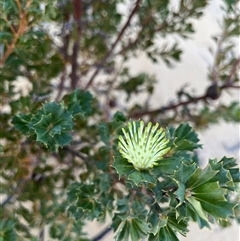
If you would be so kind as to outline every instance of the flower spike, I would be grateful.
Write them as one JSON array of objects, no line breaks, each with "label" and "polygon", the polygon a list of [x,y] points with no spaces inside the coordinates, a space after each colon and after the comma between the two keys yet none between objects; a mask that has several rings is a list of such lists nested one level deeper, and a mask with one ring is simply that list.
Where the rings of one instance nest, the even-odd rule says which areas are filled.
[{"label": "flower spike", "polygon": [[162,128],[158,128],[159,124],[152,125],[150,121],[145,128],[143,121],[130,121],[126,127],[122,129],[123,135],[118,136],[119,141],[118,145],[119,147],[119,151],[124,159],[125,157],[128,161],[128,162],[132,163],[135,169],[140,170],[145,170],[149,169],[158,164],[158,161],[163,158],[161,157],[169,151],[170,147],[167,147],[169,140],[166,136],[166,132]]}]

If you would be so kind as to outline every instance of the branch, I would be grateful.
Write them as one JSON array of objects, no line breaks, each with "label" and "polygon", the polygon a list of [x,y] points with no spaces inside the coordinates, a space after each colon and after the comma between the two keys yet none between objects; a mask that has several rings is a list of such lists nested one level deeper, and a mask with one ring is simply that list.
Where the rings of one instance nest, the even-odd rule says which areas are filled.
[{"label": "branch", "polygon": [[82,1],[80,0],[73,0],[73,16],[76,24],[77,34],[76,38],[73,45],[72,52],[72,71],[70,75],[71,81],[71,87],[73,90],[77,87],[77,83],[79,78],[77,74],[78,64],[78,55],[80,43],[80,38],[82,26],[81,27],[82,13]]},{"label": "branch", "polygon": [[142,0],[137,0],[135,4],[135,6],[132,11],[128,18],[128,19],[124,25],[115,41],[109,50],[103,58],[100,63],[97,64],[98,67],[97,68],[90,79],[85,88],[85,90],[89,88],[97,75],[98,75],[99,71],[101,70],[108,59],[112,53],[118,43],[122,37],[128,26],[129,26],[132,19],[134,15],[137,11],[138,8],[141,1]]},{"label": "branch", "polygon": [[[10,29],[13,33],[13,39],[10,45],[7,45],[7,50],[3,56],[0,60],[0,68],[3,67],[4,64],[10,55],[14,50],[16,44],[21,35],[22,35],[26,32],[28,24],[27,21],[26,16],[27,18],[27,10],[23,11],[19,0],[15,0],[16,3],[18,8],[19,13],[19,17],[20,21],[19,26],[17,31],[13,31],[13,27],[11,26],[10,25]],[[31,1],[29,0],[26,5],[26,9],[28,9],[31,3]]]},{"label": "branch", "polygon": [[[145,115],[153,115],[162,114],[169,110],[174,110],[182,106],[186,106],[193,103],[196,103],[202,100],[203,101],[207,101],[205,100],[210,99],[215,100],[219,98],[222,90],[228,88],[240,88],[240,86],[236,86],[231,84],[231,83],[226,82],[226,83],[219,87],[218,87],[216,83],[208,87],[206,93],[203,95],[198,97],[194,97],[186,101],[179,102],[175,104],[172,104],[165,106],[159,108],[154,110],[149,110],[141,111],[130,114],[129,118],[139,118]],[[240,63],[240,60],[236,62]],[[236,68],[235,66],[234,69]]]},{"label": "branch", "polygon": [[24,188],[27,184],[29,181],[29,179],[25,179],[27,180],[20,180],[22,181],[18,182],[18,185],[13,191],[14,194],[10,195],[1,203],[1,207],[5,207],[8,203],[13,202],[15,202],[18,197],[22,192]]},{"label": "branch", "polygon": [[185,106],[191,104],[191,103],[195,103],[201,100],[206,100],[208,98],[205,93],[203,96],[196,97],[191,99],[187,101],[180,102],[175,104],[171,104],[167,106],[164,106],[154,110],[151,110],[141,111],[130,114],[129,118],[139,118],[145,115],[151,115],[162,114],[168,110],[174,110],[181,106]]},{"label": "branch", "polygon": [[240,56],[233,65],[233,66],[229,75],[229,77],[226,82],[226,84],[231,84],[232,82],[233,77],[236,73],[238,68],[238,66],[240,63]]},{"label": "branch", "polygon": [[97,241],[101,240],[104,236],[112,230],[112,228],[108,227],[106,228],[102,231],[102,232],[92,239],[92,241]]}]

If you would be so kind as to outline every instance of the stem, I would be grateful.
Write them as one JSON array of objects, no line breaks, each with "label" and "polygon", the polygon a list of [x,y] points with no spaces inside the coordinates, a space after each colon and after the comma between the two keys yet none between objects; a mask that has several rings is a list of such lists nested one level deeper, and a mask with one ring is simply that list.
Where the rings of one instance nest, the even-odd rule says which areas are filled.
[{"label": "stem", "polygon": [[102,231],[102,232],[92,239],[92,241],[97,241],[101,240],[104,236],[112,230],[112,228],[108,227],[106,228]]},{"label": "stem", "polygon": [[113,44],[110,49],[103,58],[100,63],[97,64],[97,68],[90,79],[85,88],[85,90],[89,88],[93,82],[95,78],[98,74],[100,70],[101,70],[108,59],[111,55],[116,46],[122,37],[127,28],[130,24],[131,20],[136,12],[137,12],[138,7],[141,1],[142,0],[137,0],[135,4],[135,6],[132,11],[128,18],[128,19],[124,25],[118,36]]}]

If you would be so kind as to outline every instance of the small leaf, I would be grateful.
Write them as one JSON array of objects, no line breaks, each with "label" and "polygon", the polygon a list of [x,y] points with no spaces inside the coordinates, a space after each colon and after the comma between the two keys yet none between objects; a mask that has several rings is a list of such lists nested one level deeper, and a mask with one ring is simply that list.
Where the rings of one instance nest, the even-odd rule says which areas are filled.
[{"label": "small leaf", "polygon": [[193,197],[187,197],[186,199],[192,206],[197,215],[203,220],[206,222],[204,223],[208,225],[209,228],[208,220],[206,215],[203,210],[200,202],[198,201]]},{"label": "small leaf", "polygon": [[110,135],[109,130],[107,124],[103,123],[100,123],[99,126],[99,134],[101,138],[102,141],[109,147],[110,147]]},{"label": "small leaf", "polygon": [[200,146],[202,145],[198,144],[199,140],[196,133],[195,132],[189,125],[188,123],[184,123],[186,124],[181,124],[176,130],[172,128],[169,129],[170,132],[172,137],[174,138],[174,144],[177,146],[172,148],[176,149],[174,150],[180,151],[187,150],[191,151],[197,148],[202,147]]},{"label": "small leaf", "polygon": [[233,208],[237,205],[233,203],[229,203],[225,198],[225,196],[226,190],[221,188],[217,182],[214,183],[207,183],[194,189],[193,192],[196,199],[197,200],[201,203],[202,208],[217,219],[221,218],[225,219],[232,215],[233,215]]},{"label": "small leaf", "polygon": [[138,186],[144,183],[149,183],[153,184],[156,183],[156,180],[153,175],[152,175],[147,171],[138,171],[134,169],[134,171],[130,173],[127,177],[128,179],[133,181],[135,184],[136,185]]},{"label": "small leaf", "polygon": [[218,172],[219,171],[213,171],[210,165],[208,165],[205,169],[201,170],[203,169],[197,168],[195,171],[190,177],[188,181],[188,185],[187,186],[192,189],[193,189],[207,182],[213,178]]},{"label": "small leaf", "polygon": [[111,166],[116,169],[117,173],[118,173],[120,178],[125,175],[127,175],[135,170],[132,164],[130,163],[125,159],[120,156],[115,156],[114,159],[114,161],[112,165]]},{"label": "small leaf", "polygon": [[13,221],[7,220],[0,220],[0,240],[3,241],[17,241],[17,235],[15,229],[15,223]]},{"label": "small leaf", "polygon": [[71,112],[73,116],[77,115],[78,114],[87,115],[91,113],[92,109],[91,104],[92,100],[92,96],[89,91],[85,92],[83,90],[77,89],[72,93],[68,95],[64,96],[63,100],[69,112]]},{"label": "small leaf", "polygon": [[32,114],[27,115],[21,114],[17,114],[17,115],[13,117],[12,122],[12,123],[16,129],[23,133],[25,135],[29,135],[30,131],[29,124],[30,123],[32,118]]}]

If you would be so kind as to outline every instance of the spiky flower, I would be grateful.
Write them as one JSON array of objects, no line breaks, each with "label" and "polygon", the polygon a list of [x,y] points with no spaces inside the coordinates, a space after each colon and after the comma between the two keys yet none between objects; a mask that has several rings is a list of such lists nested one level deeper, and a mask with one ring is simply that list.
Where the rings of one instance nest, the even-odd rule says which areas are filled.
[{"label": "spiky flower", "polygon": [[158,161],[163,158],[161,157],[169,151],[170,147],[167,147],[169,140],[166,136],[166,133],[163,128],[158,128],[159,124],[152,125],[150,121],[146,127],[144,127],[144,121],[130,121],[126,127],[122,129],[124,136],[120,135],[118,144],[121,155],[128,160],[128,162],[132,163],[135,169],[140,170],[144,170],[149,169],[158,164]]}]

